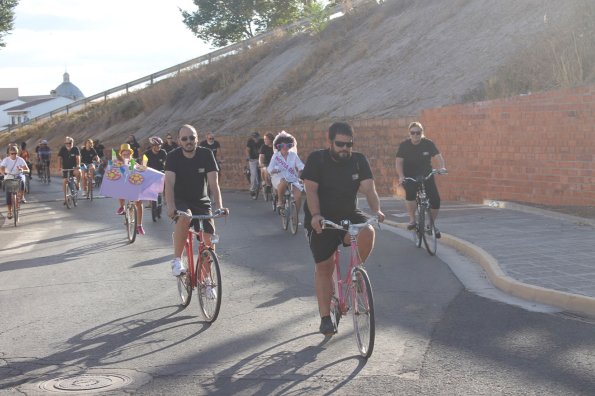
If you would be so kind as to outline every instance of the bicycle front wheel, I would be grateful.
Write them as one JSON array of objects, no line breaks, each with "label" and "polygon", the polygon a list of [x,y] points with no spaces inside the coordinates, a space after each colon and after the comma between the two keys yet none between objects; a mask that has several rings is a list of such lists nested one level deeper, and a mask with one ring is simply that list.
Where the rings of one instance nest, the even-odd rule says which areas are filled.
[{"label": "bicycle front wheel", "polygon": [[427,250],[430,255],[435,255],[437,248],[437,241],[435,227],[430,208],[426,208],[424,229],[423,238],[424,243]]},{"label": "bicycle front wheel", "polygon": [[188,255],[188,251],[191,247],[186,242],[181,258],[182,264],[186,271],[177,277],[177,282],[178,292],[181,300],[181,304],[183,307],[187,307],[191,301],[192,293],[192,283],[191,279],[192,277],[189,270],[191,262],[189,266]]},{"label": "bicycle front wheel", "polygon": [[287,197],[286,199],[286,204],[284,205],[282,214],[281,218],[282,222],[282,226],[284,230],[287,230],[289,225],[289,220],[291,208],[291,205],[288,205],[287,202]]},{"label": "bicycle front wheel", "polygon": [[136,236],[137,213],[136,204],[129,204],[126,206],[125,217],[125,223],[127,231],[127,236],[130,244],[135,242]]},{"label": "bicycle front wheel", "polygon": [[424,228],[425,220],[424,211],[422,207],[418,205],[418,206],[416,210],[417,225],[416,223],[414,242],[415,240],[415,245],[419,248],[420,248],[422,244]]},{"label": "bicycle front wheel", "polygon": [[152,218],[153,222],[156,222],[158,217],[158,215],[157,202],[153,201],[151,201],[151,208]]},{"label": "bicycle front wheel", "polygon": [[19,218],[19,204],[17,200],[18,199],[18,195],[17,193],[13,193],[11,197],[12,208],[13,212],[13,216],[14,226],[17,227],[17,225]]},{"label": "bicycle front wheel", "polygon": [[373,352],[375,336],[375,320],[373,298],[372,287],[367,272],[362,267],[356,267],[353,273],[351,297],[351,306],[356,342],[360,353],[364,358],[369,358]]},{"label": "bicycle front wheel", "polygon": [[213,250],[209,249],[205,249],[201,254],[200,259],[196,266],[196,275],[198,279],[197,292],[202,313],[207,322],[214,322],[217,318],[220,310],[222,295],[222,287],[220,270],[217,256]]},{"label": "bicycle front wheel", "polygon": [[290,215],[291,231],[294,236],[297,233],[299,222],[297,207],[295,201],[292,201],[290,206],[291,210],[290,211]]},{"label": "bicycle front wheel", "polygon": [[89,181],[88,182],[88,191],[87,189],[88,194],[87,196],[90,201],[93,201],[94,195],[93,196],[94,185],[93,178],[89,176],[88,177]]}]

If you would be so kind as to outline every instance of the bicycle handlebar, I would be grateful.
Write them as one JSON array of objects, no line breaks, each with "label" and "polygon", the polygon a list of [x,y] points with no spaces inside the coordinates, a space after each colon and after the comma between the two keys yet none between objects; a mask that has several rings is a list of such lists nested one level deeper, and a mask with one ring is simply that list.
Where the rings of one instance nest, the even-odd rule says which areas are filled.
[{"label": "bicycle handlebar", "polygon": [[424,180],[424,181],[436,174],[441,175],[448,174],[448,171],[445,169],[434,169],[426,176],[422,176],[418,178],[406,177],[405,176],[404,181],[409,182],[416,182],[420,181],[420,178]]},{"label": "bicycle handlebar", "polygon": [[321,220],[322,229],[328,229],[326,228],[341,230],[345,231],[351,228],[359,230],[369,225],[379,225],[378,216],[374,216],[369,218],[366,222],[357,224],[353,224],[350,220],[341,220],[340,223],[342,224],[337,224],[332,221],[328,220]]},{"label": "bicycle handlebar", "polygon": [[212,214],[208,215],[193,215],[187,212],[182,211],[178,210],[176,211],[176,215],[173,220],[177,219],[177,217],[182,216],[186,217],[190,219],[205,220],[223,217],[228,215],[229,214],[227,209],[216,209]]}]

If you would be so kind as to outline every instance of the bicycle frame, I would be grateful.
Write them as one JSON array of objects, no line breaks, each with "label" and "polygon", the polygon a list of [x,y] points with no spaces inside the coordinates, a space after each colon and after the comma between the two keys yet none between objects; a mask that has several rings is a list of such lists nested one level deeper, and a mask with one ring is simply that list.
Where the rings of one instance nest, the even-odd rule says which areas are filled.
[{"label": "bicycle frame", "polygon": [[[204,231],[203,221],[200,219],[199,224],[200,229],[197,233],[191,226],[188,231],[184,249],[185,248],[188,259],[188,266],[187,270],[191,281],[192,289],[195,289],[198,285],[198,281],[203,279],[205,273],[202,273],[200,279],[195,272],[194,264],[195,262],[194,257],[194,251],[193,237],[196,236],[198,243],[198,255],[196,259],[196,264],[200,264],[201,258],[205,250],[214,248],[214,243],[207,247],[204,241],[203,235]],[[202,266],[198,267],[202,269]]]},{"label": "bicycle frame", "polygon": [[334,281],[341,314],[343,317],[348,312],[349,308],[347,297],[347,291],[352,290],[353,271],[357,266],[364,267],[359,255],[357,241],[357,234],[354,235],[350,234],[351,245],[350,246],[350,262],[344,278],[341,275],[340,254],[341,254],[339,249],[336,250],[335,255],[335,270],[333,276],[333,281]]}]

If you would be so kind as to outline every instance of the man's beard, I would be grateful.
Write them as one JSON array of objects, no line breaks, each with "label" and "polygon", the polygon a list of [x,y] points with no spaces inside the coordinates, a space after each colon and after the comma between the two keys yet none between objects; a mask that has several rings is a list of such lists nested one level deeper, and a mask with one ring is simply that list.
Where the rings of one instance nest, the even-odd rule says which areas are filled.
[{"label": "man's beard", "polygon": [[[182,147],[183,151],[184,151],[188,153],[194,152],[196,148],[196,146],[192,145],[183,145]],[[189,149],[186,147],[190,146],[191,148]]]},{"label": "man's beard", "polygon": [[346,152],[338,152],[331,148],[330,153],[332,158],[337,162],[347,162],[351,157],[352,153],[348,151]]}]

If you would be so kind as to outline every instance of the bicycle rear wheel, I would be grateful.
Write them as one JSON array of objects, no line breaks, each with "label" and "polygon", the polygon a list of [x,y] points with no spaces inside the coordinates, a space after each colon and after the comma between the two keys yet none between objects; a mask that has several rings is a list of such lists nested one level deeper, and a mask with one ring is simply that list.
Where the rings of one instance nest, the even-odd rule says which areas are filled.
[{"label": "bicycle rear wheel", "polygon": [[127,204],[125,214],[125,223],[127,231],[127,236],[130,244],[134,243],[136,236],[137,212],[136,206],[133,202],[132,204]]},{"label": "bicycle rear wheel", "polygon": [[372,287],[367,272],[362,267],[356,267],[353,273],[351,299],[351,306],[356,342],[360,353],[364,358],[369,358],[373,352],[375,336],[375,320]]},{"label": "bicycle rear wheel", "polygon": [[192,286],[191,279],[192,277],[189,271],[190,266],[188,260],[188,251],[190,247],[187,242],[182,253],[181,259],[183,266],[187,271],[177,277],[177,282],[178,292],[181,300],[181,304],[183,307],[187,307],[191,301],[192,293]]},{"label": "bicycle rear wheel", "polygon": [[427,250],[430,255],[435,255],[437,248],[437,241],[435,227],[430,208],[426,208],[424,229],[423,238],[424,243]]},{"label": "bicycle rear wheel", "polygon": [[291,204],[290,205],[290,215],[291,231],[294,236],[297,233],[299,222],[297,207],[295,201],[292,200]]},{"label": "bicycle rear wheel", "polygon": [[217,318],[220,310],[222,295],[222,287],[220,270],[217,256],[213,250],[209,249],[205,249],[202,253],[199,261],[196,266],[196,275],[198,280],[197,285],[197,293],[200,305],[203,315],[207,322],[214,322]]}]

